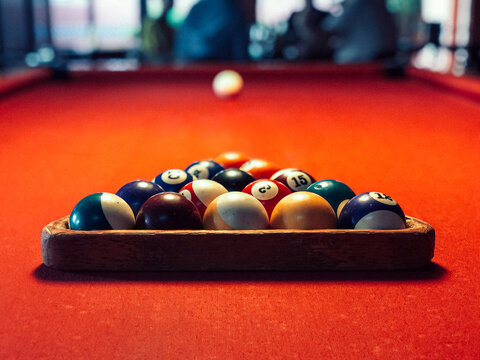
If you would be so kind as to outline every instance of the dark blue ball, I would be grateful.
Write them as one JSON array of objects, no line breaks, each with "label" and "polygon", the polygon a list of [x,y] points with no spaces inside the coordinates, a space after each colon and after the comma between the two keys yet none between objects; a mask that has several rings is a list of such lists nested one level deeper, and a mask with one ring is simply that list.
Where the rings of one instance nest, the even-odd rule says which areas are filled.
[{"label": "dark blue ball", "polygon": [[129,183],[123,186],[117,191],[116,195],[124,199],[129,205],[132,209],[135,216],[136,216],[142,205],[147,200],[152,196],[159,193],[164,192],[164,189],[159,185],[149,181],[140,180],[136,180]]},{"label": "dark blue ball", "polygon": [[167,192],[178,192],[182,187],[197,179],[187,172],[183,170],[177,169],[170,169],[163,172],[156,177],[153,182],[159,185]]},{"label": "dark blue ball", "polygon": [[350,229],[370,229],[389,230],[406,228],[404,212],[394,199],[389,196],[379,192],[366,192],[353,197],[343,208],[340,213],[338,221],[339,228]]},{"label": "dark blue ball", "polygon": [[223,166],[212,160],[205,160],[201,161],[198,161],[191,164],[186,168],[187,172],[198,179],[212,179],[215,175],[221,171],[225,170]]}]

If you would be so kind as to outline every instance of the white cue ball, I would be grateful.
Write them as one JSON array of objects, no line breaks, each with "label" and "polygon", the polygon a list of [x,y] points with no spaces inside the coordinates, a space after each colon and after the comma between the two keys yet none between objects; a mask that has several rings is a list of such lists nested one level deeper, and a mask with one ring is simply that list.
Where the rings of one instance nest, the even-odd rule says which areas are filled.
[{"label": "white cue ball", "polygon": [[235,71],[231,70],[223,70],[217,74],[214,78],[212,86],[215,94],[220,98],[232,98],[240,93],[243,87],[243,79],[239,73]]}]

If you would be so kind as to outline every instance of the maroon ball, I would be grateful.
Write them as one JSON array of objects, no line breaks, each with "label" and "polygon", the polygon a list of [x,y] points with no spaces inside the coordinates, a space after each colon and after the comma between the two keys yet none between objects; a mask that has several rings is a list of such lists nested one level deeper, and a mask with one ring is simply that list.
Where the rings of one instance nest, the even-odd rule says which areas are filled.
[{"label": "maroon ball", "polygon": [[202,219],[195,205],[184,196],[177,193],[167,192],[160,193],[149,198],[142,206],[136,218],[136,229],[163,230],[202,229]]},{"label": "maroon ball", "polygon": [[301,191],[305,191],[311,184],[315,182],[315,179],[310,175],[304,171],[296,169],[292,169],[284,172],[278,176],[274,177],[272,175],[272,180],[275,180],[283,184],[289,188],[292,192]]}]

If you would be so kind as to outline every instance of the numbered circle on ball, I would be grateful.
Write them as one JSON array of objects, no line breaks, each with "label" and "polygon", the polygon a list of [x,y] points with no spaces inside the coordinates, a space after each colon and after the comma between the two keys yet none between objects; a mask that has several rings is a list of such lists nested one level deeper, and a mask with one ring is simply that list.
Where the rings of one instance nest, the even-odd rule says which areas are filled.
[{"label": "numbered circle on ball", "polygon": [[171,169],[173,170],[168,170],[161,174],[161,179],[164,183],[171,184],[179,184],[183,182],[187,179],[187,174],[185,171],[177,169]]},{"label": "numbered circle on ball", "polygon": [[183,190],[179,193],[184,196],[189,200],[191,201],[192,200],[192,196],[190,191],[185,189],[186,190]]},{"label": "numbered circle on ball", "polygon": [[191,166],[188,170],[188,174],[189,172],[190,174],[198,179],[208,179],[210,174],[209,175],[209,171],[207,167],[200,164],[199,164]]},{"label": "numbered circle on ball", "polygon": [[261,181],[252,186],[252,195],[256,198],[260,200],[264,201],[272,199],[277,195],[279,190],[277,185],[274,183],[270,181]]},{"label": "numbered circle on ball", "polygon": [[389,196],[382,193],[376,192],[369,192],[369,195],[374,199],[379,202],[384,203],[382,204],[393,206],[397,205],[397,202]]},{"label": "numbered circle on ball", "polygon": [[305,190],[308,186],[310,186],[312,182],[310,176],[300,171],[292,171],[287,174],[286,179],[288,186],[296,191],[301,191]]}]

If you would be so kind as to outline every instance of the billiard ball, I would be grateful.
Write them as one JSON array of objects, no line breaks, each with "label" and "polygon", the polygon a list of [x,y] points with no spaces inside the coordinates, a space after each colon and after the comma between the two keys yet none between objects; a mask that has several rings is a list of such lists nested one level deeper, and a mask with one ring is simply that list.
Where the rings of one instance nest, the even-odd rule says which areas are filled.
[{"label": "billiard ball", "polygon": [[214,161],[218,163],[226,169],[229,168],[240,168],[241,165],[246,162],[250,160],[250,158],[245,155],[244,154],[239,152],[229,151],[230,152],[225,152],[219,155],[213,159]]},{"label": "billiard ball", "polygon": [[293,168],[285,168],[287,169],[282,169],[278,171],[272,175],[271,175],[270,179],[272,180],[276,180],[279,176],[291,171],[299,171],[299,169]]},{"label": "billiard ball", "polygon": [[285,186],[281,183],[274,180],[258,180],[251,183],[245,187],[242,191],[253,196],[262,203],[266,210],[268,215],[270,216],[274,208],[279,201],[286,196],[292,192]]},{"label": "billiard ball", "polygon": [[231,70],[223,70],[215,75],[212,85],[213,90],[216,95],[220,98],[224,99],[231,98],[235,97],[239,95],[243,87],[243,79],[239,73],[235,71]]},{"label": "billiard ball", "polygon": [[178,192],[183,186],[192,181],[197,179],[187,172],[179,169],[170,169],[163,172],[154,178],[153,182],[159,185],[167,192]]},{"label": "billiard ball", "polygon": [[292,192],[299,191],[303,191],[307,189],[311,184],[315,182],[314,178],[306,172],[301,170],[295,169],[286,169],[281,172],[278,172],[271,177],[272,181],[273,180],[279,181],[289,188]]},{"label": "billiard ball", "polygon": [[213,230],[259,230],[268,228],[268,216],[266,211],[262,204],[251,195],[241,192],[234,192],[224,193],[212,201],[207,208],[203,220],[204,229]]},{"label": "billiard ball", "polygon": [[227,193],[227,189],[219,183],[212,180],[204,179],[199,179],[201,180],[196,180],[184,186],[179,192],[182,195],[194,203],[199,211],[201,216],[203,216],[207,207],[214,199],[222,194]]},{"label": "billiard ball", "polygon": [[384,230],[401,229],[406,227],[404,212],[395,200],[389,196],[379,192],[365,192],[354,197],[348,201],[341,211],[338,219],[340,228],[349,229],[375,229]]},{"label": "billiard ball", "polygon": [[132,209],[135,217],[145,201],[152,196],[158,193],[164,192],[162,187],[152,182],[148,181],[141,180],[137,180],[126,184],[119,189],[116,194],[126,201]]},{"label": "billiard ball", "polygon": [[224,170],[224,167],[212,160],[204,160],[202,161],[198,161],[193,163],[187,167],[185,171],[198,179],[210,179],[220,171]]},{"label": "billiard ball", "polygon": [[119,230],[123,229],[127,230],[133,228],[135,224],[135,219],[133,211],[127,203],[120,197],[116,195],[108,193],[96,193],[87,196],[78,202],[74,208],[69,218],[69,227],[73,230]]},{"label": "billiard ball", "polygon": [[221,184],[229,191],[239,191],[243,190],[246,186],[256,180],[253,176],[244,171],[234,168],[230,168],[232,169],[227,169],[220,172],[215,175],[212,180],[217,182]]},{"label": "billiard ball", "polygon": [[317,194],[321,196],[327,200],[330,204],[338,216],[340,212],[343,207],[349,200],[355,196],[355,194],[352,189],[345,184],[339,181],[335,180],[322,180],[314,183],[309,186],[306,190]]},{"label": "billiard ball", "polygon": [[144,203],[139,212],[136,219],[136,229],[165,230],[202,229],[202,220],[199,211],[193,203],[184,196],[173,192],[163,192],[155,195],[151,197]]},{"label": "billiard ball", "polygon": [[280,170],[280,168],[272,162],[260,159],[253,159],[246,162],[240,166],[240,170],[247,172],[252,175],[256,179],[269,179],[272,175]]},{"label": "billiard ball", "polygon": [[270,223],[271,227],[275,229],[298,229],[302,230],[319,229],[329,229],[336,228],[337,220],[334,211],[328,202],[320,196],[311,192],[304,191],[300,191],[289,194],[278,202],[273,211],[271,216]]}]

